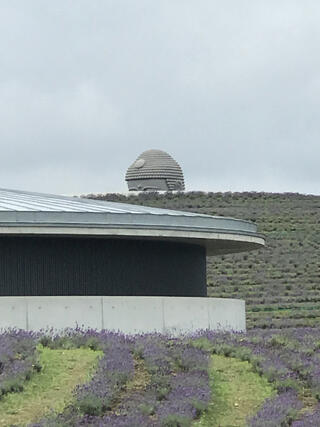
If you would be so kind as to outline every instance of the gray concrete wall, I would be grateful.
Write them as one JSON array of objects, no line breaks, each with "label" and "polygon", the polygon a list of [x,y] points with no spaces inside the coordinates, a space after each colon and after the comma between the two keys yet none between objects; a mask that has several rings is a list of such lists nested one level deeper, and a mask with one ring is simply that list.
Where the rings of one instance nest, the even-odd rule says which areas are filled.
[{"label": "gray concrete wall", "polygon": [[130,334],[145,332],[154,332],[169,333],[176,335],[180,333],[193,332],[200,329],[244,331],[246,327],[245,314],[245,302],[241,300],[220,298],[188,297],[148,297],[104,296],[100,297],[90,296],[70,296],[38,297],[0,297],[0,328],[7,328],[11,327],[29,330],[37,330],[52,327],[59,330],[68,327],[76,327],[93,328],[98,330],[106,329],[119,331]]}]

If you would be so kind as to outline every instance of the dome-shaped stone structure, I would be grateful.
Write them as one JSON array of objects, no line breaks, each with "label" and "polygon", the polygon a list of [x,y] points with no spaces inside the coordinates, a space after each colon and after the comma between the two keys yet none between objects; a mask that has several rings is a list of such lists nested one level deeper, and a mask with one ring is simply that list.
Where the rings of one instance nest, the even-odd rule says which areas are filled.
[{"label": "dome-shaped stone structure", "polygon": [[183,173],[179,164],[167,153],[161,150],[151,149],[142,153],[128,169],[125,178],[128,185],[129,191],[182,191],[185,189]]}]

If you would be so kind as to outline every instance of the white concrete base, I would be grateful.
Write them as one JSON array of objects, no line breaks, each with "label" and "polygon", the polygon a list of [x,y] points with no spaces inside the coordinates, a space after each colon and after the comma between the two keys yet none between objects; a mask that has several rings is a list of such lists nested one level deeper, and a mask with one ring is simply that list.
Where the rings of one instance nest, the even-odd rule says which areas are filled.
[{"label": "white concrete base", "polygon": [[69,327],[77,327],[114,330],[129,334],[148,332],[158,332],[176,335],[182,333],[194,332],[199,329],[245,331],[246,327],[245,312],[245,304],[244,300],[217,298],[191,297],[168,297],[84,296],[56,296],[54,297],[0,297],[0,328],[19,328],[29,330],[38,330],[50,327],[60,330]]}]

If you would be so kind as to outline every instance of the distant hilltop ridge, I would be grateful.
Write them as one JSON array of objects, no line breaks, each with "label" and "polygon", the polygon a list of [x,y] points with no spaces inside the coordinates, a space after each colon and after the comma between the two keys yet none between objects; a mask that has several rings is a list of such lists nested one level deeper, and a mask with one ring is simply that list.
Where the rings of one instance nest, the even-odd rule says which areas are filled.
[{"label": "distant hilltop ridge", "polygon": [[207,275],[208,295],[213,297],[242,298],[246,300],[247,328],[260,327],[264,328],[298,326],[319,326],[320,319],[320,196],[295,193],[235,192],[206,192],[194,191],[183,193],[143,193],[126,195],[113,193],[107,194],[87,195],[88,198],[140,204],[171,209],[197,212],[212,215],[218,215],[248,220],[255,222],[260,232],[266,235],[266,247],[258,251],[243,254],[227,255],[217,257],[208,258]]},{"label": "distant hilltop ridge", "polygon": [[[310,193],[288,192],[275,192],[253,191],[245,191],[241,192],[237,191],[229,191],[219,192],[195,190],[193,191],[184,191],[183,194],[188,197],[200,196],[219,197],[258,197],[266,196],[273,197],[312,197],[319,198],[320,196]],[[133,200],[137,197],[145,199],[150,197],[152,199],[158,196],[162,198],[173,198],[178,192],[172,193],[171,191],[165,192],[161,191],[139,192],[131,193],[129,190],[124,192],[108,193],[95,193],[81,194],[80,197],[101,200],[110,200],[112,199],[121,201],[122,197],[127,203],[128,199]]]}]

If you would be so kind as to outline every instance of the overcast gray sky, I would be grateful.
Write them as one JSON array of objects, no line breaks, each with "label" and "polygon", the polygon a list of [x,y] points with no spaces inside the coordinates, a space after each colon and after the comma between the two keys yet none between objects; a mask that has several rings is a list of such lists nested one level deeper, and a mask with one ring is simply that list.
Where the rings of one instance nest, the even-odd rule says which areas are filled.
[{"label": "overcast gray sky", "polygon": [[1,154],[0,187],[68,194],[128,191],[124,177],[127,168],[143,150],[154,148],[165,150],[175,158],[183,168],[187,190],[220,191],[285,191],[320,194],[320,0],[5,0],[0,0],[0,134]]}]

